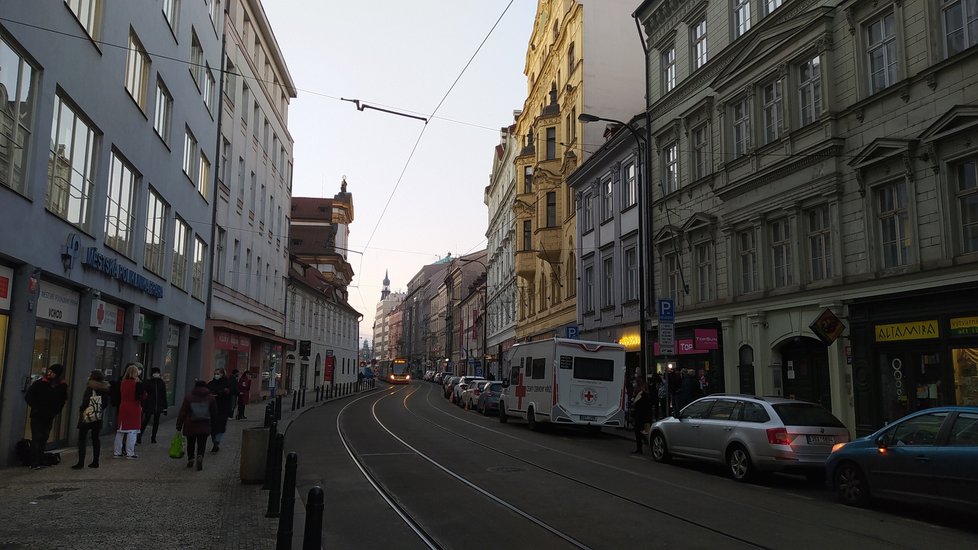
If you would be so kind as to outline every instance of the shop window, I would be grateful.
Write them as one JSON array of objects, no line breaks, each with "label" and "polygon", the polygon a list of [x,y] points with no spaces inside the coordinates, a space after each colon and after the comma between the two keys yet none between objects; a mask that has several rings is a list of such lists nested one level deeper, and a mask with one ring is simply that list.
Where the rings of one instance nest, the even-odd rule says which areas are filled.
[{"label": "shop window", "polygon": [[978,406],[978,348],[959,348],[951,350],[954,374],[955,399],[954,404],[962,406]]}]

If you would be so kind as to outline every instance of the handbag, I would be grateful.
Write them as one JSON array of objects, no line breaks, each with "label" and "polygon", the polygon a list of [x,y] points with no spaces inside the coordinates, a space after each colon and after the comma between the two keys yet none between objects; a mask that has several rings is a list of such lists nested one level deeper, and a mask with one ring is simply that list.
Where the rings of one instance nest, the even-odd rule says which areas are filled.
[{"label": "handbag", "polygon": [[169,454],[170,458],[177,459],[183,458],[185,454],[184,449],[184,437],[180,433],[176,433],[173,438],[171,442],[169,450]]},{"label": "handbag", "polygon": [[90,395],[89,403],[82,413],[82,422],[87,423],[99,422],[102,420],[103,412],[103,408],[102,397],[98,395]]}]

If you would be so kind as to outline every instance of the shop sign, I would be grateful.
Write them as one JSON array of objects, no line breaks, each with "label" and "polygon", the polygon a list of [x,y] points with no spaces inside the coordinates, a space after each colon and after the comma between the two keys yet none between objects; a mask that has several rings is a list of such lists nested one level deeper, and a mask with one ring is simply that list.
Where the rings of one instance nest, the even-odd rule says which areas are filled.
[{"label": "shop sign", "polygon": [[695,348],[699,350],[714,350],[719,349],[717,330],[715,329],[694,329],[694,338]]},{"label": "shop sign", "polygon": [[37,302],[37,318],[66,323],[72,325],[76,325],[78,321],[79,297],[78,293],[47,282],[42,282]]},{"label": "shop sign", "polygon": [[123,308],[108,303],[101,300],[93,300],[90,318],[90,327],[106,332],[117,334],[122,334],[124,326],[125,312]]},{"label": "shop sign", "polygon": [[951,334],[955,336],[978,335],[978,317],[967,317],[963,318],[952,318],[950,321],[950,328]]},{"label": "shop sign", "polygon": [[250,337],[246,336],[222,331],[218,331],[216,335],[215,347],[219,349],[235,351],[250,351],[251,347]]},{"label": "shop sign", "polygon": [[843,333],[846,327],[836,315],[829,309],[825,308],[813,322],[808,327],[818,336],[821,341],[827,345],[834,343]]},{"label": "shop sign", "polygon": [[326,356],[324,364],[325,365],[324,374],[324,382],[332,382],[333,378],[335,362],[335,358],[331,354]]},{"label": "shop sign", "polygon": [[694,339],[681,339],[675,341],[675,352],[670,352],[662,348],[658,341],[654,345],[654,356],[667,355],[690,355],[705,354],[709,353],[709,349],[700,349],[697,347]]},{"label": "shop sign", "polygon": [[133,327],[133,335],[142,342],[151,342],[155,340],[155,324],[152,318],[142,314],[138,315],[134,316]]},{"label": "shop sign", "polygon": [[10,308],[12,283],[13,277],[13,270],[5,266],[0,266],[0,309],[9,310]]},{"label": "shop sign", "polygon": [[167,347],[179,347],[180,335],[180,328],[177,326],[171,325],[168,328]]},{"label": "shop sign", "polygon": [[640,349],[641,343],[641,335],[635,334],[622,336],[617,342],[622,345],[629,351],[634,351]]},{"label": "shop sign", "polygon": [[879,325],[875,325],[875,332],[876,342],[884,342],[939,338],[939,329],[937,320],[926,320],[906,323],[902,323]]},{"label": "shop sign", "polygon": [[97,247],[88,247],[82,261],[82,265],[105,274],[156,298],[163,298],[163,287],[139,273],[123,265],[116,259],[103,255]]}]

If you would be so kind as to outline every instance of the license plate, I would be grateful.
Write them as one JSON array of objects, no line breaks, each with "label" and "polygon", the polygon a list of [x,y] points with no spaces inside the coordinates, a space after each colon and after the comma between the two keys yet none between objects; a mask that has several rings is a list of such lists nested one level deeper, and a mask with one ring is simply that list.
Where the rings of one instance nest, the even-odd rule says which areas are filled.
[{"label": "license plate", "polygon": [[596,421],[596,417],[595,416],[585,415],[581,415],[580,417],[581,421]]},{"label": "license plate", "polygon": [[831,445],[835,443],[835,439],[834,436],[828,435],[808,435],[807,440],[808,444],[813,445]]}]

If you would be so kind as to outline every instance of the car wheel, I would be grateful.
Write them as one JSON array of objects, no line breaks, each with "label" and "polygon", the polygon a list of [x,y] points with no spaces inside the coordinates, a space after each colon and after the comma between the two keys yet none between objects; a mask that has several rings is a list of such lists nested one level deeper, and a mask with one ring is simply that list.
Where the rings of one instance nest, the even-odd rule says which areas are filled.
[{"label": "car wheel", "polygon": [[532,406],[527,409],[527,424],[528,428],[532,431],[537,431],[538,428],[538,424],[535,419],[535,412]]},{"label": "car wheel", "polygon": [[656,431],[652,434],[650,443],[653,459],[657,462],[664,463],[668,463],[671,459],[664,436],[661,432]]},{"label": "car wheel", "polygon": [[747,481],[752,477],[753,471],[753,467],[750,456],[746,449],[740,445],[735,445],[729,449],[727,456],[727,461],[728,467],[733,478],[738,481]]},{"label": "car wheel", "polygon": [[860,507],[868,504],[870,497],[870,492],[868,482],[865,476],[859,467],[853,463],[847,462],[840,465],[836,470],[833,484],[838,497],[841,502],[847,505]]},{"label": "car wheel", "polygon": [[506,412],[505,404],[502,400],[499,403],[499,409],[498,414],[499,422],[503,424],[507,423],[508,419]]}]

